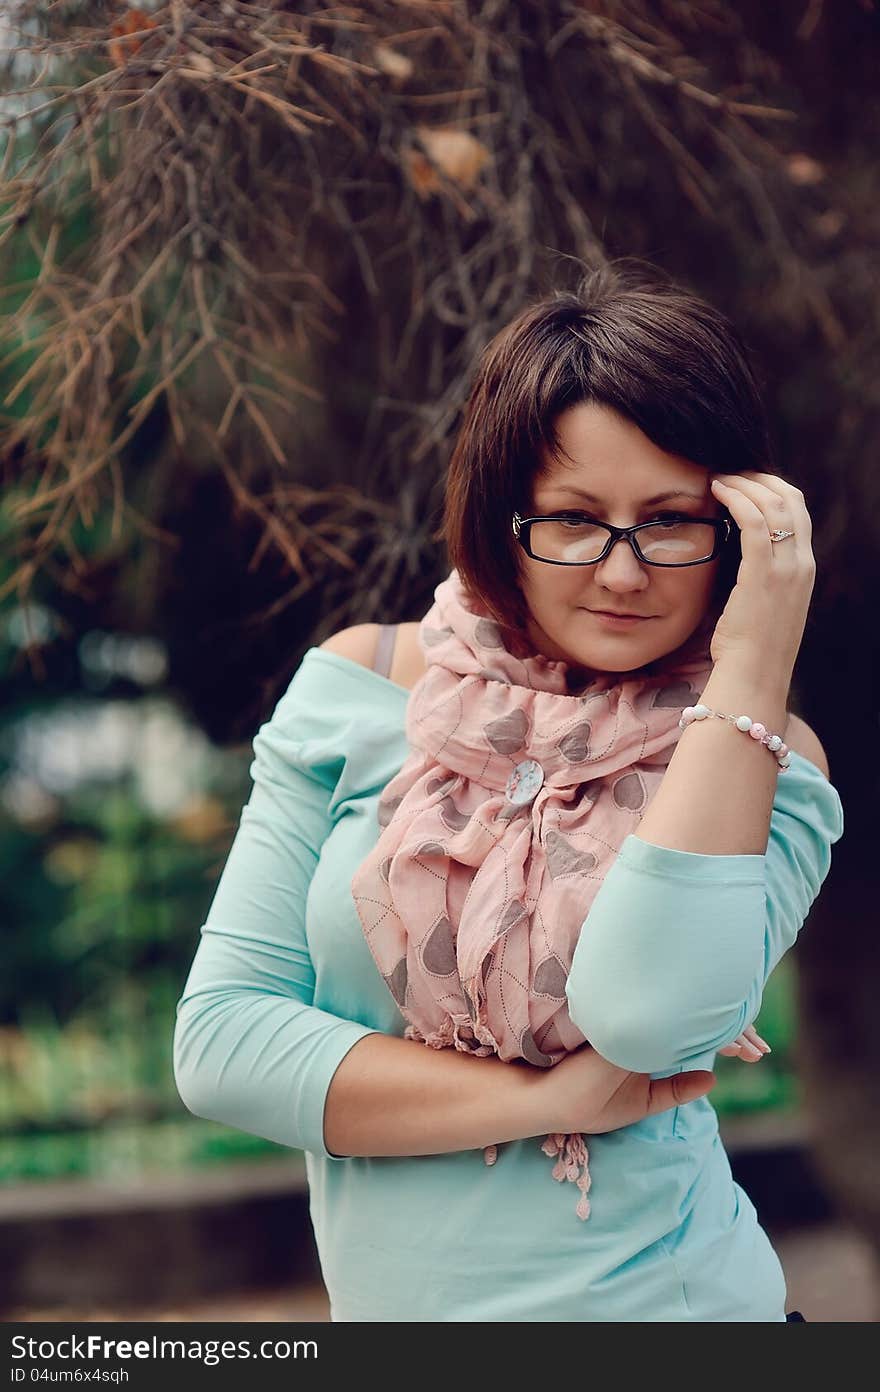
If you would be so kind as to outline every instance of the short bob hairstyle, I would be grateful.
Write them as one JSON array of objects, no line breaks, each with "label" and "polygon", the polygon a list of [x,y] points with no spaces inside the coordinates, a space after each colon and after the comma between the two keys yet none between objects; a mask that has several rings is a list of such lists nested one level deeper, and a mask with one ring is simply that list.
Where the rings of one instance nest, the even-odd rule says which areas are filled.
[{"label": "short bob hairstyle", "polygon": [[[483,350],[452,454],[446,482],[444,517],[439,533],[468,593],[492,613],[513,649],[520,646],[529,614],[518,583],[523,554],[512,532],[512,514],[532,511],[533,487],[560,449],[554,422],[564,410],[579,403],[602,403],[637,425],[656,446],[715,472],[736,473],[752,469],[776,474],[763,403],[744,343],[724,315],[699,297],[665,278],[655,267],[631,258],[621,258],[583,273],[575,291],[557,291],[522,310]],[[719,569],[711,607],[718,618],[734,585],[742,554],[735,521]]]}]

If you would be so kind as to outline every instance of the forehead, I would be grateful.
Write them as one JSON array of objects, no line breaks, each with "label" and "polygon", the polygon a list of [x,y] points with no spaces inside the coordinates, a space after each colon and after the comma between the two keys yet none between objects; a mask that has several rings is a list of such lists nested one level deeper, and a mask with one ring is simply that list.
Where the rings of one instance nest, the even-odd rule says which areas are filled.
[{"label": "forehead", "polygon": [[543,452],[533,487],[541,496],[575,490],[597,502],[610,501],[645,502],[667,492],[683,490],[702,498],[709,498],[709,471],[679,455],[667,453],[654,444],[635,424],[608,408],[594,403],[582,403],[562,413],[555,424],[560,448],[558,453]]}]

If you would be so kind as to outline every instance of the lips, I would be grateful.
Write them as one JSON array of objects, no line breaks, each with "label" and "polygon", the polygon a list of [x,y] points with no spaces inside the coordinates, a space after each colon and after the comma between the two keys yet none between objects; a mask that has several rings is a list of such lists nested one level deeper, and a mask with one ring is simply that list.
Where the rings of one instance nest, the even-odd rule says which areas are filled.
[{"label": "lips", "polygon": [[637,618],[644,619],[652,616],[642,615],[625,611],[608,611],[588,610],[590,612],[611,617],[628,618]]}]

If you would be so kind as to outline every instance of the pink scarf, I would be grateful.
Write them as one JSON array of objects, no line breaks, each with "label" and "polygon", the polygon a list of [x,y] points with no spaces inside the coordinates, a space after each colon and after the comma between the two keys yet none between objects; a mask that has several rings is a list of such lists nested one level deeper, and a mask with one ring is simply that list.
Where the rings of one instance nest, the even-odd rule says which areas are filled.
[{"label": "pink scarf", "polygon": [[[568,1015],[565,988],[572,956],[593,900],[625,837],[636,830],[678,741],[681,710],[698,699],[712,669],[709,647],[714,623],[705,622],[676,653],[627,674],[595,673],[572,694],[568,664],[538,655],[519,659],[505,646],[499,626],[467,593],[455,569],[435,589],[435,603],[421,621],[419,638],[428,666],[407,701],[406,732],[412,752],[380,796],[378,844],[352,877],[352,894],[373,957],[408,1025],[404,1037],[430,1045],[550,1067],[586,1041]],[[575,1211],[584,1220],[590,1212],[588,1154],[582,1134],[548,1135],[541,1149],[558,1158],[551,1176],[576,1183],[581,1192]],[[484,1149],[486,1164],[495,1163],[497,1146]]]}]

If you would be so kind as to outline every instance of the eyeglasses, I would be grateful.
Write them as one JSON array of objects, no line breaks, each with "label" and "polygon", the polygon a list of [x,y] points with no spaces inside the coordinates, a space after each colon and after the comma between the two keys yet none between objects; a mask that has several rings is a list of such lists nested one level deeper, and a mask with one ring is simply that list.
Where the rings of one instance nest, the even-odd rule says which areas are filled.
[{"label": "eyeglasses", "polygon": [[619,528],[574,512],[525,517],[515,512],[512,519],[513,533],[529,557],[542,562],[561,565],[592,565],[604,559],[619,539],[626,538],[638,559],[645,564],[663,567],[680,567],[707,563],[716,557],[730,537],[732,528],[729,518],[706,518],[674,517],[669,520],[656,520],[625,528]]}]

